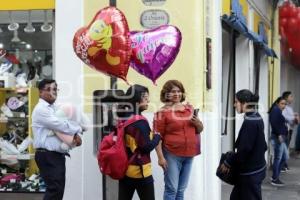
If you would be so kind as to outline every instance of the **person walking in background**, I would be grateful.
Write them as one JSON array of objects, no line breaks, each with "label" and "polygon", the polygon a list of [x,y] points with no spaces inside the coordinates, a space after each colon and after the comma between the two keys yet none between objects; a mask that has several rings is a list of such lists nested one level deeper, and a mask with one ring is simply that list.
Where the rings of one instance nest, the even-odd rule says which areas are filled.
[{"label": "person walking in background", "polygon": [[185,90],[182,83],[177,80],[169,80],[164,85],[160,94],[160,99],[165,105],[155,114],[154,121],[154,131],[161,134],[162,140],[156,149],[158,158],[158,164],[164,169],[164,174],[165,188],[163,198],[165,200],[184,200],[184,192],[187,187],[194,156],[200,154],[200,138],[199,134],[203,131],[203,126],[196,113],[193,116],[194,109],[191,105],[182,103],[185,101]]},{"label": "person walking in background", "polygon": [[285,118],[287,124],[288,130],[287,146],[289,147],[289,146],[293,132],[294,127],[298,122],[298,114],[296,114],[291,106],[292,102],[293,102],[294,98],[291,92],[289,91],[287,91],[283,93],[282,96],[286,101],[287,104],[285,108],[282,113]]},{"label": "person walking in background", "polygon": [[277,186],[283,186],[284,184],[279,178],[280,173],[282,168],[284,164],[288,158],[288,151],[286,143],[287,133],[288,135],[288,130],[286,125],[284,116],[282,115],[282,111],[283,111],[286,105],[286,100],[282,97],[278,97],[277,99],[272,105],[269,111],[269,119],[271,127],[271,142],[274,148],[273,172],[271,183],[272,185]]},{"label": "person walking in background", "polygon": [[261,185],[266,175],[266,163],[264,155],[267,149],[267,145],[265,140],[264,127],[264,122],[257,110],[256,106],[260,97],[245,89],[237,92],[235,96],[235,102],[234,107],[238,113],[244,113],[244,120],[239,132],[238,137],[234,145],[236,151],[227,158],[224,164],[221,165],[221,170],[227,174],[232,167],[236,170],[235,175],[237,173],[236,182],[230,196],[230,200],[262,200],[261,189]]},{"label": "person walking in background", "polygon": [[300,127],[298,124],[297,132],[296,133],[295,148],[296,158],[300,158]]},{"label": "person walking in background", "polygon": [[[152,134],[148,121],[144,120],[138,120],[125,128],[125,140],[128,157],[130,161],[125,177],[119,181],[119,189],[118,200],[131,200],[133,196],[136,190],[138,195],[141,200],[155,200],[154,187],[154,181],[152,175],[152,171],[150,153],[158,144],[160,140],[160,134]],[[128,119],[137,115],[141,115],[142,112],[148,109],[149,99],[149,92],[147,88],[143,86],[139,85],[133,85],[126,91],[126,96],[131,98],[125,103],[130,103],[125,106],[124,110],[127,111],[122,117]],[[132,159],[133,155],[135,157]]]},{"label": "person walking in background", "polygon": [[[55,134],[49,138],[49,133],[53,131],[61,132],[73,136],[82,132],[81,126],[74,122],[62,119],[56,116],[56,107],[55,103],[57,96],[57,84],[55,80],[43,79],[38,85],[40,100],[33,110],[32,119],[32,127],[34,138],[34,147],[36,148],[35,159],[37,165],[40,171],[40,175],[44,180],[46,184],[46,191],[44,196],[44,200],[62,200],[64,194],[66,169],[65,164],[65,156],[69,153],[61,149],[62,142]],[[81,140],[79,136],[76,139],[79,146],[81,144]]]},{"label": "person walking in background", "polygon": [[[286,143],[288,150],[292,136],[294,127],[297,122],[295,114],[291,105],[294,99],[292,94],[290,91],[286,91],[282,93],[282,98],[286,100],[286,105],[282,113],[286,121],[287,126],[288,130],[288,134],[286,139]],[[289,170],[289,168],[287,162],[285,162],[283,167],[281,170],[284,172]]]}]

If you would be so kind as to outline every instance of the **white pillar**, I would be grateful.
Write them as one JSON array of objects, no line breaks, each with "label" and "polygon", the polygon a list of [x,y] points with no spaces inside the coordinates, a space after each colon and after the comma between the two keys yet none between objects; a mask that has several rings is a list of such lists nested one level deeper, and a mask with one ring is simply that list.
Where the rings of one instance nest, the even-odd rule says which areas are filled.
[{"label": "white pillar", "polygon": [[222,33],[221,22],[220,18],[222,11],[222,0],[215,0],[206,2],[210,5],[209,22],[209,32],[212,39],[212,90],[210,91],[213,98],[211,98],[213,102],[209,102],[213,105],[211,110],[205,113],[204,119],[205,123],[205,128],[202,138],[202,151],[204,167],[203,171],[204,181],[203,189],[204,191],[204,195],[202,199],[217,200],[221,200],[221,183],[215,174],[218,165],[221,152],[221,107],[222,81]]},{"label": "white pillar", "polygon": [[[55,41],[53,42],[54,56],[55,75],[54,79],[58,82],[58,86],[60,90],[58,94],[58,102],[70,102],[76,105],[81,105],[82,102],[83,86],[80,81],[83,67],[82,63],[76,56],[73,50],[73,45],[72,43],[73,37],[77,29],[83,25],[83,0],[56,0],[55,19],[55,31],[54,35]],[[71,158],[66,157],[66,182],[64,200],[73,200],[71,199],[83,200],[83,161],[82,163],[83,155],[83,147],[72,149],[71,154]]]}]

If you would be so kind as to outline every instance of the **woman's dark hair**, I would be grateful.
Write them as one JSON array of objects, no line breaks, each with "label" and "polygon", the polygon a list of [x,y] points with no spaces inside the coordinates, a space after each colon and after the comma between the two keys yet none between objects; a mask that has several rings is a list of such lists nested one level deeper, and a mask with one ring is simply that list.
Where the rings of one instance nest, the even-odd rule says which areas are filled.
[{"label": "woman's dark hair", "polygon": [[186,97],[185,94],[185,90],[183,85],[180,81],[176,80],[170,80],[168,81],[164,84],[160,94],[160,98],[161,102],[165,103],[169,101],[169,99],[167,99],[167,94],[170,93],[173,88],[174,87],[178,87],[182,93],[182,97],[180,101],[181,102],[183,102],[184,101]]},{"label": "woman's dark hair", "polygon": [[137,104],[141,102],[142,98],[145,93],[149,93],[149,92],[148,88],[141,85],[136,84],[131,86],[130,86],[126,92],[126,103],[128,103],[130,104],[124,107],[127,107],[132,106],[134,112],[138,112],[138,109]]},{"label": "woman's dark hair", "polygon": [[287,100],[288,98],[292,93],[291,91],[286,91],[282,93],[282,97]]},{"label": "woman's dark hair", "polygon": [[268,113],[270,113],[274,107],[278,104],[283,100],[287,100],[281,96],[279,97],[274,101],[269,110]]},{"label": "woman's dark hair", "polygon": [[45,79],[41,80],[38,84],[38,88],[39,90],[43,90],[47,84],[56,83],[56,81],[52,79]]},{"label": "woman's dark hair", "polygon": [[242,103],[248,103],[247,109],[248,108],[257,108],[257,104],[259,100],[259,96],[257,94],[253,94],[250,90],[244,89],[239,91],[238,91],[235,96],[236,96],[237,100]]}]

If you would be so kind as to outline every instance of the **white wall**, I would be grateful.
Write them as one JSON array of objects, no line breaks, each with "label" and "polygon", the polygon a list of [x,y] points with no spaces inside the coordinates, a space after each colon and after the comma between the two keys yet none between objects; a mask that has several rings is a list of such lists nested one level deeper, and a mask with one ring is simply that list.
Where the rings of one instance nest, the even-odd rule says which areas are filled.
[{"label": "white wall", "polygon": [[219,159],[221,154],[221,121],[220,117],[222,100],[221,102],[222,86],[222,65],[222,29],[221,24],[220,15],[222,8],[222,0],[216,0],[209,2],[211,6],[210,13],[210,22],[212,42],[212,85],[213,89],[211,90],[212,100],[211,104],[214,105],[211,111],[204,113],[204,123],[205,127],[202,138],[202,144],[203,166],[203,175],[204,181],[202,186],[204,195],[198,199],[209,200],[217,200],[221,199],[221,183],[215,174],[215,170],[216,170],[219,163]]},{"label": "white wall", "polygon": [[298,69],[285,62],[282,62],[281,67],[281,83],[280,94],[285,91],[291,91],[294,97],[294,102],[292,105],[294,109],[295,112],[299,112],[300,114],[300,77],[300,69]]},{"label": "white wall", "polygon": [[[57,80],[60,91],[59,94],[58,101],[63,102],[71,102],[77,105],[81,105],[82,101],[82,85],[80,85],[80,81],[82,72],[82,62],[77,58],[73,52],[72,41],[75,31],[82,25],[83,13],[83,9],[82,0],[66,0],[62,1],[56,1],[55,20],[55,40],[53,49],[55,49],[54,56],[55,79]],[[83,199],[83,186],[82,182],[83,176],[83,147],[79,147],[71,151],[71,158],[66,157],[66,183],[64,199],[67,200],[71,200],[75,199],[78,200]],[[85,138],[83,144],[85,147]]]},{"label": "white wall", "polygon": [[[241,37],[237,38],[236,45],[236,70],[235,75],[236,79],[235,86],[235,92],[236,92],[242,89],[250,89],[250,83],[252,80],[250,79],[251,75],[251,71],[250,62],[250,54],[249,39],[244,37],[245,36],[239,36]],[[236,136],[235,134],[236,138],[237,139],[239,131],[243,121],[243,115],[237,114],[236,115],[235,128]]]},{"label": "white wall", "polygon": [[269,25],[271,20],[268,14],[268,10],[271,5],[270,2],[272,1],[264,0],[247,0],[250,5],[255,9],[257,13],[262,16],[263,20]]}]

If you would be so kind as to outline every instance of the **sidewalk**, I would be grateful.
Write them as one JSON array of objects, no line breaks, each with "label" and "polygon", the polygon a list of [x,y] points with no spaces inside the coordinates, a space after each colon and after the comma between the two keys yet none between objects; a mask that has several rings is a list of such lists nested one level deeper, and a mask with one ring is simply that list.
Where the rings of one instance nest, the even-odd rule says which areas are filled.
[{"label": "sidewalk", "polygon": [[[285,173],[281,173],[280,178],[281,181],[285,183],[285,186],[281,187],[276,187],[271,185],[270,182],[270,176],[272,175],[272,171],[270,170],[267,171],[267,177],[266,177],[262,186],[262,190],[263,200],[300,200],[300,159],[296,159],[292,157],[291,157],[288,162],[291,170]],[[226,184],[222,184],[222,200],[229,200],[231,189],[232,191],[232,186]]]}]

